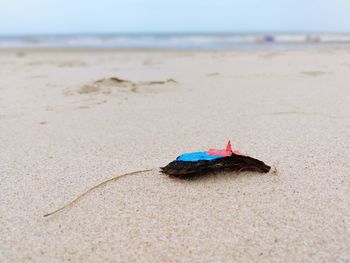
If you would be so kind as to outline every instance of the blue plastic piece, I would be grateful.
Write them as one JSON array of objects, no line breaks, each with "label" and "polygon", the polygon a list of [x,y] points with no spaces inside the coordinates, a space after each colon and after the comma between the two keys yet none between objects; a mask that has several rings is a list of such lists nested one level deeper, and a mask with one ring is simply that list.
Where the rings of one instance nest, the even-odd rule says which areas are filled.
[{"label": "blue plastic piece", "polygon": [[222,156],[216,156],[210,155],[205,152],[193,152],[191,153],[187,153],[183,154],[176,159],[179,161],[185,161],[194,162],[202,160],[212,160],[220,158],[222,158]]}]

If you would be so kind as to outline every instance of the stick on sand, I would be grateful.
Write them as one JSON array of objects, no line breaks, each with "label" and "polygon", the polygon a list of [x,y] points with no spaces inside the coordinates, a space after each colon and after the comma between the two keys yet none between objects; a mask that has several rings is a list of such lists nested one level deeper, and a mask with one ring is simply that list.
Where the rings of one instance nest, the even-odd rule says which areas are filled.
[{"label": "stick on sand", "polygon": [[78,196],[70,202],[62,207],[54,211],[44,215],[44,217],[47,217],[55,214],[73,205],[79,201],[80,199],[96,189],[109,183],[113,181],[116,181],[124,177],[147,172],[154,170],[152,169],[147,169],[145,170],[141,170],[128,173],[116,176],[106,180],[94,186]]}]

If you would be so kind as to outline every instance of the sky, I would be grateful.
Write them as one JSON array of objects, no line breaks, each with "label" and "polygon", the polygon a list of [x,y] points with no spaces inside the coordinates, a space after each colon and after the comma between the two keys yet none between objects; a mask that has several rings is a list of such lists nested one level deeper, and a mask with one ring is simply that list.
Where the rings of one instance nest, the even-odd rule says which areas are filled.
[{"label": "sky", "polygon": [[111,33],[196,33],[243,32],[350,32],[350,0],[0,0],[0,35],[42,34]]}]

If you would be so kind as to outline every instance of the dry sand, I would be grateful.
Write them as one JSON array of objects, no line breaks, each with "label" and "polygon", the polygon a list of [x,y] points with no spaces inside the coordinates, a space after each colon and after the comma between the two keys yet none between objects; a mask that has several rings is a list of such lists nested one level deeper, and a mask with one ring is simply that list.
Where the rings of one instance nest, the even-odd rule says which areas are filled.
[{"label": "dry sand", "polygon": [[[198,52],[59,50],[1,50],[0,58],[0,262],[109,262],[350,262],[350,54],[349,50],[316,50],[272,52]],[[159,174],[156,167],[166,165],[181,153],[225,146],[227,139],[232,139],[234,147],[277,167],[278,174],[231,173],[216,174],[193,181],[178,181]],[[152,172],[129,177],[96,190],[73,207],[49,218],[43,218],[44,214],[57,208],[97,183],[119,174],[147,168],[155,168]]]}]

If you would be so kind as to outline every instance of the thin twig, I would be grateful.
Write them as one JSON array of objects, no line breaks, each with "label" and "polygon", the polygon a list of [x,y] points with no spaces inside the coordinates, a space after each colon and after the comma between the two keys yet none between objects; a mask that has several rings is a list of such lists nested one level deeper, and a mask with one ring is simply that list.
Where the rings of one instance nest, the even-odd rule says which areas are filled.
[{"label": "thin twig", "polygon": [[152,169],[148,169],[144,170],[141,170],[128,173],[116,176],[106,180],[94,186],[78,196],[67,204],[60,208],[54,211],[44,215],[44,217],[47,217],[55,214],[73,205],[79,201],[80,199],[96,189],[113,181],[115,181],[127,176],[148,172],[154,170]]}]

